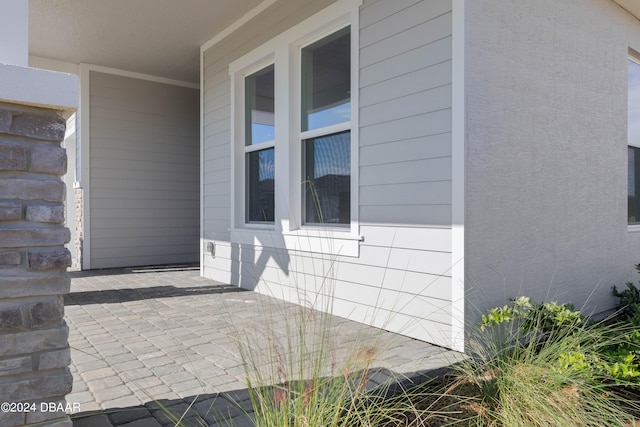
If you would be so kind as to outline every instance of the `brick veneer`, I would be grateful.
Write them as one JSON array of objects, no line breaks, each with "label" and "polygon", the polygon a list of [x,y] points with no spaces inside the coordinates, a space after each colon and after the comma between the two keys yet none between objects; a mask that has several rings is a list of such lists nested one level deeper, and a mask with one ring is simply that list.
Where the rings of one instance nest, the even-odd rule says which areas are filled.
[{"label": "brick veneer", "polygon": [[71,422],[64,411],[40,411],[42,402],[51,403],[63,402],[72,387],[72,377],[68,368],[70,361],[68,342],[68,328],[64,320],[63,294],[68,293],[70,281],[65,272],[71,261],[70,253],[64,246],[70,239],[70,232],[64,225],[64,208],[65,188],[61,178],[67,167],[66,152],[59,144],[64,138],[66,122],[56,111],[0,102],[0,402],[35,402],[36,411],[0,412],[0,425],[6,427],[37,423],[48,426],[71,427]]}]

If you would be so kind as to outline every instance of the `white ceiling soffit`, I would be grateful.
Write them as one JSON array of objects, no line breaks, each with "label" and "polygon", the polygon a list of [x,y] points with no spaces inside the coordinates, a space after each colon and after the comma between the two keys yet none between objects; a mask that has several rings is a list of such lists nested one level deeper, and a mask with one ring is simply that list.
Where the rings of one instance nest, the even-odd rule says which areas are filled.
[{"label": "white ceiling soffit", "polygon": [[35,56],[78,64],[87,63],[195,83],[199,83],[199,50],[202,45],[260,4],[263,0],[29,0],[29,54]]},{"label": "white ceiling soffit", "polygon": [[629,12],[637,18],[640,19],[640,0],[612,0],[616,3]]}]

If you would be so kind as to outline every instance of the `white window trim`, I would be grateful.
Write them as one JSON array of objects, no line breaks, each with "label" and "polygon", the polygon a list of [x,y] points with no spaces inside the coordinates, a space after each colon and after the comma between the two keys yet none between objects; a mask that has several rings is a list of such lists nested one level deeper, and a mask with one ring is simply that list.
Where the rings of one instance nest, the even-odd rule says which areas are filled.
[{"label": "white window trim", "polygon": [[[640,233],[640,224],[628,224],[628,217],[627,220],[627,231],[634,233]],[[636,56],[630,51],[628,55],[627,54],[627,59],[630,60],[640,66],[640,59]],[[626,147],[632,146],[630,147],[640,148],[640,143],[633,144],[629,141],[628,134],[627,136],[626,143]],[[627,84],[627,95],[630,89],[628,86],[628,81]],[[628,193],[628,188],[627,191]]]},{"label": "white window trim", "polygon": [[[299,40],[295,43],[295,47],[292,57],[293,74],[292,85],[292,90],[295,108],[290,110],[292,123],[291,132],[291,143],[294,148],[293,159],[300,159],[300,166],[296,168],[293,178],[294,182],[301,183],[307,179],[302,175],[303,149],[306,140],[323,137],[342,132],[349,131],[351,142],[351,163],[350,180],[358,171],[353,169],[353,159],[358,155],[353,153],[354,144],[353,133],[353,119],[357,114],[357,108],[354,108],[353,97],[354,89],[357,79],[354,83],[354,50],[353,37],[351,41],[351,62],[352,66],[351,79],[351,103],[350,120],[343,122],[304,131],[301,128],[302,111],[301,106],[302,92],[301,94],[302,83],[301,79],[302,73],[301,64],[302,49],[350,25],[350,22],[346,22],[342,25],[334,26],[314,32],[309,36]],[[350,230],[350,224],[358,218],[351,214],[349,225],[343,224],[338,225],[304,224],[305,208],[306,201],[303,195],[305,186],[293,188],[298,192],[300,198],[299,203],[300,220],[290,225],[296,230],[315,230],[331,229],[344,232]],[[356,191],[351,185],[351,195]],[[353,207],[353,199],[349,201]]]},{"label": "white window trim", "polygon": [[[232,154],[231,177],[231,241],[241,243],[336,255],[359,256],[359,242],[364,239],[359,234],[358,183],[359,99],[359,20],[359,10],[362,0],[338,0],[338,1],[267,42],[229,65],[231,80],[231,134]],[[301,140],[313,137],[314,131],[300,132],[300,58],[301,48],[347,26],[351,26],[351,121],[334,126],[337,131],[351,130],[351,215],[349,227],[327,227],[302,224],[301,155]],[[244,77],[274,63],[275,73],[275,175],[276,185],[274,223],[258,224],[245,222],[244,109]],[[328,128],[322,128],[323,135]]]},{"label": "white window trim", "polygon": [[[248,222],[246,219],[247,213],[247,209],[246,205],[248,196],[246,193],[246,180],[247,176],[246,165],[246,154],[253,152],[273,148],[276,153],[276,139],[250,145],[246,145],[245,107],[246,97],[246,87],[245,82],[247,77],[268,67],[274,65],[274,57],[268,57],[249,68],[245,69],[243,73],[238,73],[235,77],[238,99],[241,103],[238,106],[238,126],[237,139],[232,139],[236,144],[242,148],[242,158],[237,158],[242,166],[238,168],[240,174],[239,178],[240,186],[238,193],[241,199],[236,199],[239,208],[238,219],[242,218],[242,222],[252,226],[263,227],[269,229],[273,228],[273,222]],[[274,119],[278,116],[274,113]]]},{"label": "white window trim", "polygon": [[[231,104],[232,154],[233,160],[231,165],[232,195],[231,209],[232,229],[245,222],[246,210],[246,177],[244,164],[247,152],[263,148],[275,147],[275,140],[247,147],[245,143],[244,111],[245,93],[245,78],[250,75],[274,64],[274,55],[268,55],[255,61],[239,72],[232,74]],[[251,227],[273,229],[273,223],[251,223]]]}]

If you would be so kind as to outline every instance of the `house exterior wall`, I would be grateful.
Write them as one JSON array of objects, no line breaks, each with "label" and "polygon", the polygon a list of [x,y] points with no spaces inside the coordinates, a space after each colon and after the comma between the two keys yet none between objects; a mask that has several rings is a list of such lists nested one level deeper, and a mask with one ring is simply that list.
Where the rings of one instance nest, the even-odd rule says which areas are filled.
[{"label": "house exterior wall", "polygon": [[640,234],[627,229],[627,49],[640,49],[640,22],[609,0],[544,0],[533,2],[505,0],[475,0],[467,2],[466,89],[466,232],[467,310],[469,323],[477,319],[479,309],[504,304],[506,299],[525,294],[540,300],[554,298],[599,313],[612,308],[615,302],[611,294],[611,286],[638,279],[632,267],[640,261]]},{"label": "house exterior wall", "polygon": [[90,236],[90,268],[117,267],[186,262],[196,262],[198,258],[199,197],[198,91],[194,89],[94,71],[90,71],[90,155],[89,160],[90,180],[89,205],[90,231],[83,234]]},{"label": "house exterior wall", "polygon": [[[203,248],[209,242],[214,243],[214,253],[204,252],[202,267],[205,276],[304,304],[314,300],[317,293],[332,294],[333,313],[447,346],[452,346],[451,215],[451,85],[452,32],[451,0],[425,1],[365,1],[359,11],[359,98],[358,186],[359,234],[363,237],[356,256],[331,255],[287,249],[268,241],[255,239],[256,244],[234,242],[230,233],[232,204],[231,82],[228,64],[333,2],[304,2],[291,0],[278,2],[240,30],[204,52],[203,135]],[[329,277],[331,291],[321,290]],[[283,239],[275,234],[273,240]]]}]

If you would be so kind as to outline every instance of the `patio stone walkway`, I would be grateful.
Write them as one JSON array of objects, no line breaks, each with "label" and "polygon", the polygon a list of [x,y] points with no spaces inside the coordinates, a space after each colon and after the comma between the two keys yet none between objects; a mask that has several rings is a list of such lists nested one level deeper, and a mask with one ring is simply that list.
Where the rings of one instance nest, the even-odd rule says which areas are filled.
[{"label": "patio stone walkway", "polygon": [[[73,392],[67,396],[67,402],[75,408],[71,414],[75,427],[119,427],[174,426],[168,412],[180,417],[186,412],[183,425],[248,425],[247,413],[250,406],[238,339],[251,343],[257,357],[264,356],[267,362],[274,347],[272,337],[286,337],[300,315],[309,320],[319,316],[295,305],[199,277],[199,270],[191,265],[160,268],[132,268],[71,273],[71,293],[65,297],[66,319],[70,329],[71,369],[74,379]],[[388,379],[390,374],[405,374],[411,382],[419,379],[421,373],[458,361],[461,354],[333,316],[331,324],[331,353],[337,363],[352,357],[359,345],[375,358],[372,366],[383,368],[371,384]]]}]

